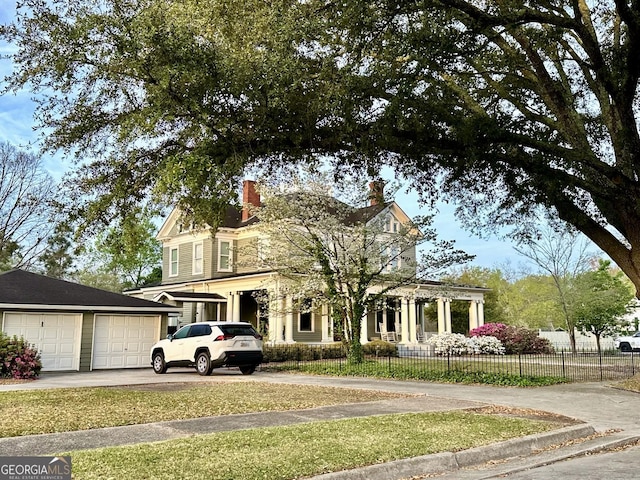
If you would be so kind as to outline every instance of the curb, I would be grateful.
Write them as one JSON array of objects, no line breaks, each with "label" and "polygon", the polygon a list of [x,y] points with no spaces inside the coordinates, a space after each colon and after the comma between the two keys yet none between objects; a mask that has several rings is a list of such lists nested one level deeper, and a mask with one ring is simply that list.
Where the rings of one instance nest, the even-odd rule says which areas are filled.
[{"label": "curb", "polygon": [[311,477],[308,477],[313,480],[397,480],[429,473],[449,472],[476,465],[484,464],[489,461],[505,459],[520,456],[529,455],[540,449],[572,440],[587,437],[595,433],[594,427],[582,424],[566,427],[550,432],[523,437],[457,452],[445,452],[389,462],[355,469],[329,473]]}]

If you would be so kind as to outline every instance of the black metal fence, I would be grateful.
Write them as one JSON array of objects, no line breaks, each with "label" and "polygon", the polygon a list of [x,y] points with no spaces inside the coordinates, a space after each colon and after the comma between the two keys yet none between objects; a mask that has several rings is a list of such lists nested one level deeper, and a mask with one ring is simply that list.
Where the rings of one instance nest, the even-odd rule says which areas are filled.
[{"label": "black metal fence", "polygon": [[631,377],[640,372],[640,354],[636,352],[623,353],[615,350],[600,351],[592,350],[581,350],[575,353],[563,349],[550,354],[486,355],[445,356],[435,355],[424,347],[403,346],[399,349],[394,348],[389,351],[365,351],[365,361],[358,365],[349,364],[346,359],[346,350],[341,346],[315,346],[296,344],[283,346],[265,346],[265,362],[262,368],[268,370],[294,370],[316,373],[336,373],[405,378],[432,378],[439,373],[451,374],[453,372],[524,377],[550,377],[576,382],[615,380],[623,380]]}]

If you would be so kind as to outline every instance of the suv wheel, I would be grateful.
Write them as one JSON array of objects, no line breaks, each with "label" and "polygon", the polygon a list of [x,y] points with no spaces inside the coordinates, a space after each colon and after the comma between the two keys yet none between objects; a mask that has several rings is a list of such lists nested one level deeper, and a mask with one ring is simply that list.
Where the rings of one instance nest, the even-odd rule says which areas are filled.
[{"label": "suv wheel", "polygon": [[632,350],[632,349],[629,343],[625,342],[624,342],[620,344],[620,348],[621,352],[631,352]]},{"label": "suv wheel", "polygon": [[203,376],[210,375],[212,371],[211,361],[209,353],[207,351],[203,351],[198,354],[196,358],[196,369],[198,373]]},{"label": "suv wheel", "polygon": [[239,367],[242,374],[245,375],[250,375],[255,372],[257,366],[255,365],[245,365]]},{"label": "suv wheel", "polygon": [[164,356],[162,352],[158,352],[153,355],[153,361],[152,363],[154,372],[157,374],[162,374],[166,373],[167,368],[165,363]]}]

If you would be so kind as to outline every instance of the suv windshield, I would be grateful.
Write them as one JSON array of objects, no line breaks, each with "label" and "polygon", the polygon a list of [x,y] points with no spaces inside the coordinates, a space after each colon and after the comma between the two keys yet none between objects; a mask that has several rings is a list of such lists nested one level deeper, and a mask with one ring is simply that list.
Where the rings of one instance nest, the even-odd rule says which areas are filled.
[{"label": "suv windshield", "polygon": [[177,331],[172,337],[174,339],[179,339],[186,338],[190,329],[190,325],[186,325]]}]

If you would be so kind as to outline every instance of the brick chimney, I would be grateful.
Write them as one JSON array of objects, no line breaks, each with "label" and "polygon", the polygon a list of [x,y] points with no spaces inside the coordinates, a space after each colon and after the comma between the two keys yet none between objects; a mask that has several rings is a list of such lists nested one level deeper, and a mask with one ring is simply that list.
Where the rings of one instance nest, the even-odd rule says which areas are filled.
[{"label": "brick chimney", "polygon": [[369,183],[369,198],[371,206],[383,204],[384,202],[384,190],[385,182],[382,180],[376,180]]},{"label": "brick chimney", "polygon": [[255,207],[259,207],[261,202],[259,193],[255,190],[256,182],[252,180],[243,180],[242,213],[242,220],[243,222],[249,219],[252,215],[249,210],[248,206],[250,205]]}]

